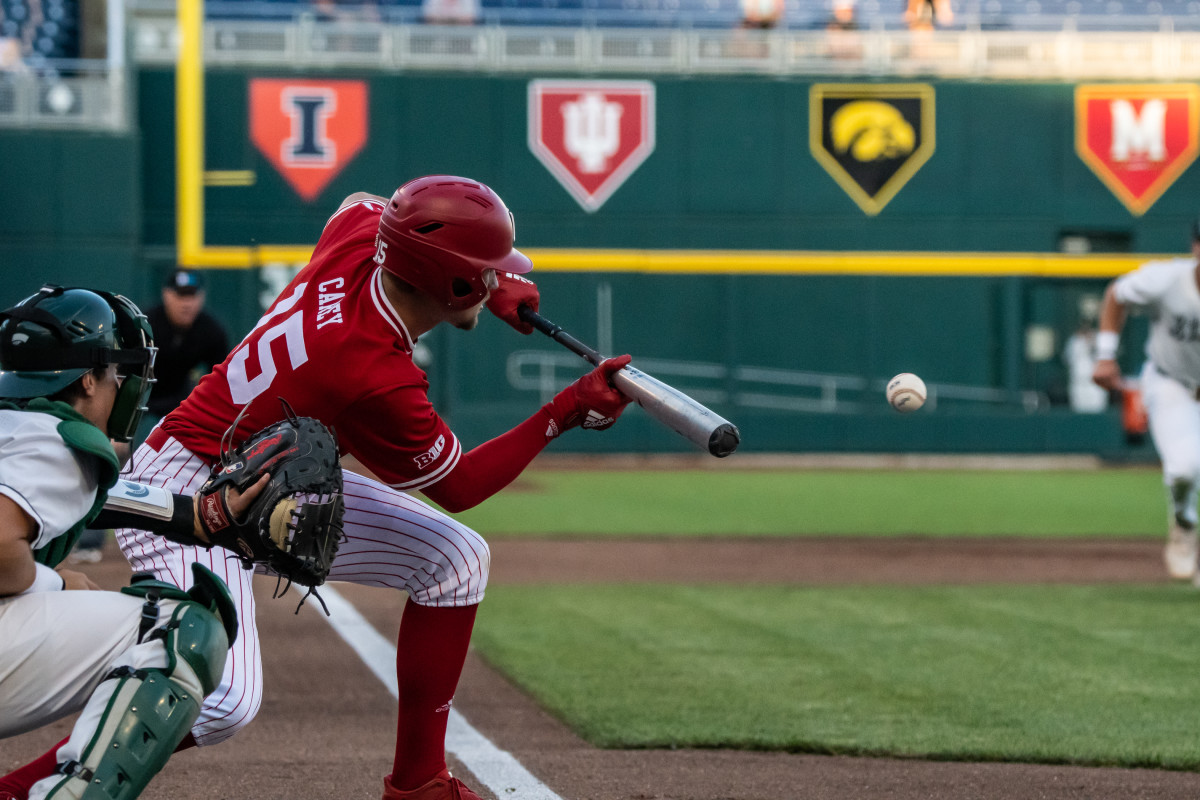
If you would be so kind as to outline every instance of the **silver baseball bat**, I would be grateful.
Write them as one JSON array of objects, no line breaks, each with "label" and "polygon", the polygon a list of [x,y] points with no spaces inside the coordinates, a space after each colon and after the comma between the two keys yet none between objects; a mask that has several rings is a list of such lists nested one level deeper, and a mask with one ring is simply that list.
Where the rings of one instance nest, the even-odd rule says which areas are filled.
[{"label": "silver baseball bat", "polygon": [[[734,452],[740,443],[740,432],[736,426],[684,393],[629,364],[614,374],[613,383],[621,392],[632,399],[654,419],[716,457],[725,457]],[[578,340],[557,325],[523,304],[518,312],[521,319],[594,365],[600,364],[603,358],[599,352]]]}]

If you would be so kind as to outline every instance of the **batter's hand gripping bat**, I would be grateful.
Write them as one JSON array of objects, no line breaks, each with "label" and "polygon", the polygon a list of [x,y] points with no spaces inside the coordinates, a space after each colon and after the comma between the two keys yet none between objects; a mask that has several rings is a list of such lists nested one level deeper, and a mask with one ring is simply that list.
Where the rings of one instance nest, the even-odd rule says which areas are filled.
[{"label": "batter's hand gripping bat", "polygon": [[[631,398],[656,420],[716,457],[725,457],[734,452],[740,443],[740,433],[737,427],[689,396],[630,365],[615,373],[611,381],[622,393]],[[594,365],[599,365],[603,359],[599,352],[576,339],[557,325],[523,304],[517,312],[520,318],[568,349]]]}]

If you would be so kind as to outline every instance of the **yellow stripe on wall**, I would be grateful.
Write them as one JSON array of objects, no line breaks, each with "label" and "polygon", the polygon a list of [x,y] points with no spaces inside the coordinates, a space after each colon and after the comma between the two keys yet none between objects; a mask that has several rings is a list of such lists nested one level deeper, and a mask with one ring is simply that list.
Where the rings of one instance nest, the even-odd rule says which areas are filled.
[{"label": "yellow stripe on wall", "polygon": [[526,253],[532,258],[537,271],[590,271],[715,274],[880,274],[942,276],[1018,275],[1068,277],[1113,277],[1135,268],[1144,261],[1162,256],[1132,255],[1104,255],[1072,256],[1057,254],[1006,254],[959,252],[773,251],[527,249]]},{"label": "yellow stripe on wall", "polygon": [[[532,248],[523,250],[533,260],[536,272],[615,272],[638,273],[784,275],[822,274],[831,275],[989,276],[1002,275],[1081,278],[1109,278],[1130,271],[1149,259],[1169,257],[1161,255],[1074,255],[1023,253],[1005,254],[962,252],[882,252],[588,249],[550,249]],[[188,264],[199,267],[250,268],[269,263],[306,263],[313,249],[309,246],[265,245],[252,248],[205,246],[189,253]]]}]

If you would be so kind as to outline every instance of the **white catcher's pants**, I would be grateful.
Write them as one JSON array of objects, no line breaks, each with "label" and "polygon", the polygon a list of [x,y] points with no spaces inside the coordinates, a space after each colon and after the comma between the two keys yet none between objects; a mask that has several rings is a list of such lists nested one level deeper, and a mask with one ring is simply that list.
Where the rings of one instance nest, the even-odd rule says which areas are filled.
[{"label": "white catcher's pants", "polygon": [[159,663],[145,663],[145,657],[134,656],[143,599],[107,591],[54,591],[0,598],[0,739],[30,731],[82,709],[105,675],[118,666],[166,667],[165,649],[156,641],[150,649],[160,654]]},{"label": "white catcher's pants", "polygon": [[[346,513],[344,523],[345,536],[328,579],[405,590],[418,604],[434,606],[469,606],[482,601],[491,563],[487,543],[474,531],[414,497],[354,473],[344,472]],[[262,671],[251,574],[225,549],[186,547],[143,531],[119,530],[118,541],[135,572],[153,572],[158,578],[186,589],[190,584],[190,562],[197,561],[226,580],[237,604],[240,628],[237,642],[232,646],[220,686],[206,699],[193,733],[198,745],[209,745],[225,740],[250,722],[260,707],[262,695]],[[194,494],[210,474],[210,466],[170,437],[157,450],[146,443],[133,455],[128,480],[170,489],[179,494]]]},{"label": "white catcher's pants", "polygon": [[1197,494],[1200,487],[1200,402],[1196,401],[1195,387],[1189,387],[1161,373],[1149,360],[1143,367],[1140,377],[1143,400],[1146,406],[1151,436],[1162,464],[1164,484],[1167,488],[1173,514],[1195,525],[1197,521]]}]

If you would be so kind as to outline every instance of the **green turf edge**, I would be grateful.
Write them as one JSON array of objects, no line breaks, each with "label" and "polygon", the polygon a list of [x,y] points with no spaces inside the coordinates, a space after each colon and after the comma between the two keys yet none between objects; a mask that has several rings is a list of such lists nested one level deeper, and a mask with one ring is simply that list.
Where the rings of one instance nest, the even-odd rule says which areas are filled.
[{"label": "green turf edge", "polygon": [[678,471],[534,470],[483,504],[453,516],[488,537],[531,536],[719,535],[724,536],[875,535],[1075,537],[1162,537],[1168,524],[1165,492],[1158,470],[994,471],[896,470],[807,470]]},{"label": "green turf edge", "polygon": [[481,655],[593,745],[610,748],[723,748],[966,761],[997,761],[1200,770],[1200,741],[1194,736],[1192,711],[1200,700],[1200,682],[1191,679],[1200,651],[1200,594],[1184,586],[746,587],[628,585],[507,587],[491,588],[480,613],[474,644]]}]

